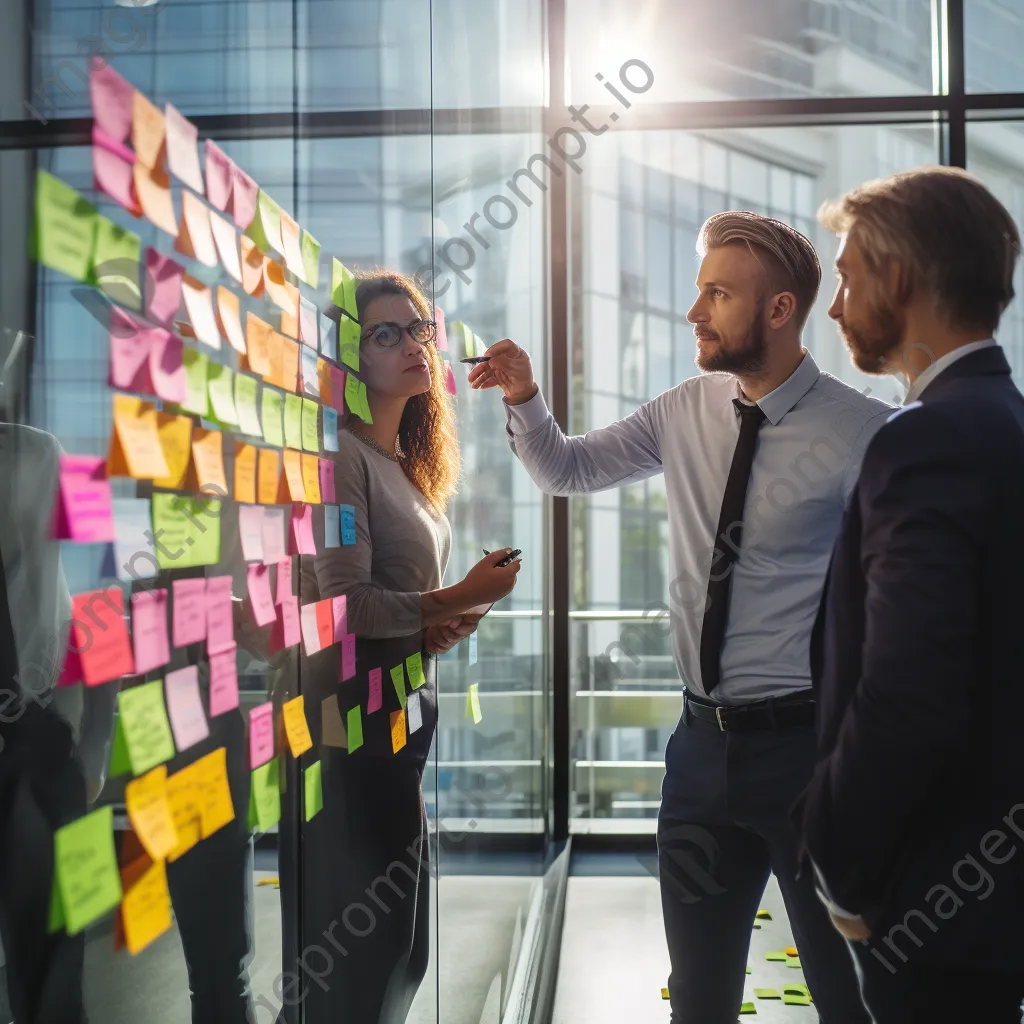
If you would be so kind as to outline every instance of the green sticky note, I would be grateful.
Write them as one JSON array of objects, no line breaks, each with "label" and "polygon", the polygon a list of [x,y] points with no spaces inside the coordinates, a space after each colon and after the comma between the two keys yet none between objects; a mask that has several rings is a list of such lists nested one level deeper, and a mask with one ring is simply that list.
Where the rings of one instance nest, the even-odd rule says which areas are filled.
[{"label": "green sticky note", "polygon": [[303,450],[311,452],[319,452],[320,448],[318,436],[318,419],[319,405],[314,401],[307,398],[302,398],[301,423],[301,445]]},{"label": "green sticky note", "polygon": [[281,810],[279,774],[279,757],[272,760],[251,771],[250,801],[247,822],[247,828],[255,828],[262,832],[266,832],[280,821]]},{"label": "green sticky note", "polygon": [[263,252],[280,251],[281,245],[280,219],[281,215],[281,207],[261,189],[258,193],[257,204],[253,220],[245,232]]},{"label": "green sticky note", "polygon": [[364,423],[371,424],[372,420],[366,396],[365,384],[349,373],[346,377],[345,392],[346,404],[350,412],[359,417]]},{"label": "green sticky note", "polygon": [[317,762],[305,769],[304,776],[305,800],[305,821],[311,820],[323,807],[321,761]]},{"label": "green sticky note", "polygon": [[116,730],[122,740],[119,744],[116,735],[110,773],[114,774],[114,768],[123,769],[125,754],[132,774],[138,776],[169,760],[176,752],[164,700],[163,680],[157,680],[120,691],[117,700],[118,713]]},{"label": "green sticky note", "polygon": [[257,401],[258,383],[255,377],[242,373],[236,373],[235,378],[235,391],[234,398],[239,427],[242,433],[255,437],[262,437],[260,419],[257,410]]},{"label": "green sticky note", "polygon": [[801,968],[801,962],[799,957],[787,957],[785,962],[786,962],[787,967],[796,969],[797,968]]},{"label": "green sticky note", "polygon": [[154,535],[160,543],[157,549],[158,566],[162,569],[184,568],[216,564],[220,559],[220,531],[221,500],[211,497],[187,496],[157,491],[152,497],[152,512]]},{"label": "green sticky note", "polygon": [[752,972],[749,962],[746,967],[746,969],[745,973],[747,974],[751,974]]},{"label": "green sticky note", "polygon": [[282,420],[282,411],[284,394],[264,385],[261,396],[261,421],[263,437],[267,444],[278,447],[284,447],[285,443]]},{"label": "green sticky note", "polygon": [[353,276],[343,264],[335,258],[332,259],[331,298],[335,304],[348,312],[353,319],[357,318],[357,311],[355,301],[355,280]]},{"label": "green sticky note", "polygon": [[782,997],[784,1005],[801,1005],[805,1006],[811,1003],[809,991],[806,986],[800,985],[788,985],[783,987],[783,992]]},{"label": "green sticky note", "polygon": [[299,450],[303,448],[302,439],[302,425],[301,420],[303,407],[301,396],[286,392],[284,408],[284,439],[285,446]]},{"label": "green sticky note", "polygon": [[304,228],[301,233],[301,249],[305,281],[314,289],[318,287],[319,267],[319,260],[321,248],[320,243]]},{"label": "green sticky note", "polygon": [[105,217],[97,216],[95,250],[89,280],[116,303],[138,310],[142,308],[140,281],[141,242],[139,236],[121,227]]},{"label": "green sticky note", "polygon": [[186,377],[186,398],[179,408],[206,419],[209,410],[208,389],[208,374],[210,362],[207,354],[186,346],[182,354]]},{"label": "green sticky note", "polygon": [[784,951],[773,951],[765,953],[765,960],[772,962],[776,961],[779,962],[786,962],[787,957]]},{"label": "green sticky note", "polygon": [[739,1011],[741,1015],[746,1014],[756,1014],[756,1007],[754,1002],[743,1002]]},{"label": "green sticky note", "polygon": [[479,700],[478,683],[471,683],[467,692],[466,711],[466,718],[472,718],[474,724],[479,724],[482,720],[482,713]]},{"label": "green sticky note", "polygon": [[89,281],[95,245],[98,215],[96,209],[71,187],[47,172],[38,170],[36,178],[34,218],[29,243],[30,257],[51,268],[82,282]]},{"label": "green sticky note", "polygon": [[349,710],[347,714],[347,728],[348,750],[350,754],[353,753],[363,745],[363,734],[361,720],[361,706],[357,705]]},{"label": "green sticky note", "polygon": [[777,989],[773,988],[754,988],[753,991],[755,996],[759,999],[777,999],[781,998]]},{"label": "green sticky note", "polygon": [[358,372],[360,367],[360,347],[361,327],[356,321],[342,315],[339,321],[338,332],[339,360],[345,365]]},{"label": "green sticky note", "polygon": [[52,884],[47,928],[48,934],[52,934],[64,928],[65,922],[62,903],[59,891],[57,875],[54,874]]},{"label": "green sticky note", "polygon": [[231,426],[237,426],[238,420],[234,397],[234,379],[235,375],[232,369],[222,364],[211,362],[208,369],[208,391],[212,415],[219,423]]},{"label": "green sticky note", "polygon": [[58,893],[67,933],[74,936],[104,914],[118,906],[122,897],[121,881],[116,858],[113,833],[113,807],[106,805],[57,830],[54,836],[54,867]]},{"label": "green sticky note", "polygon": [[480,336],[473,334],[473,338],[475,354],[477,356],[481,356],[485,354],[488,346]]},{"label": "green sticky note", "polygon": [[417,652],[407,657],[406,662],[410,684],[413,689],[417,689],[425,683],[425,677],[423,672],[421,652]]},{"label": "green sticky note", "polygon": [[407,707],[407,698],[405,684],[404,666],[400,664],[390,669],[390,674],[394,689],[403,710]]}]

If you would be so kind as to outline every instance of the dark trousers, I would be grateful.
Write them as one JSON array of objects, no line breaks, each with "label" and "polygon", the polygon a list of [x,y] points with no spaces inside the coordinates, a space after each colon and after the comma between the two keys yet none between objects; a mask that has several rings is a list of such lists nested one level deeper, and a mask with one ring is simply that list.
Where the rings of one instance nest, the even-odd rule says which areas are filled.
[{"label": "dark trousers", "polygon": [[815,756],[814,725],[745,732],[722,732],[712,723],[696,720],[685,711],[666,751],[666,772],[658,829],[659,861],[664,920],[671,964],[669,987],[673,1024],[734,1024],[738,1020],[753,922],[770,873],[776,874],[813,1002],[824,1024],[868,1024],[869,1018],[861,1002],[854,964],[844,939],[835,931],[808,875],[797,878],[797,840],[789,821],[789,809],[810,778]]},{"label": "dark trousers", "polygon": [[945,965],[902,963],[890,954],[887,959],[888,966],[872,954],[869,946],[852,943],[864,1000],[871,1013],[874,1024],[919,1024],[926,1021],[977,1021],[986,1024],[1021,1024],[1021,1005],[1024,1000],[1024,973],[1009,974]]}]

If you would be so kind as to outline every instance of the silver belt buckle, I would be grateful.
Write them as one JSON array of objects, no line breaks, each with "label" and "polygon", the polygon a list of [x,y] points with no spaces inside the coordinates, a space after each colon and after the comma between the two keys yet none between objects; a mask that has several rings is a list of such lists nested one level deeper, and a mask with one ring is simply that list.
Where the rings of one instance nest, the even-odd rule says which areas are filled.
[{"label": "silver belt buckle", "polygon": [[724,723],[722,718],[722,714],[723,706],[716,706],[716,718],[719,728],[721,732],[727,731]]}]

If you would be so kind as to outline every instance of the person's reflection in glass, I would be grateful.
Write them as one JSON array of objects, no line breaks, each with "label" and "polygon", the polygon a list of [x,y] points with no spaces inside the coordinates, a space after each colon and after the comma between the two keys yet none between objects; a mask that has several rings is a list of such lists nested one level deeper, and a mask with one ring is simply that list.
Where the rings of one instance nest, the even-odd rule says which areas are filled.
[{"label": "person's reflection in glass", "polygon": [[[300,559],[300,603],[345,596],[348,631],[356,635],[356,675],[341,681],[339,645],[301,660],[300,679],[315,746],[301,764],[322,760],[323,811],[301,827],[301,931],[295,960],[284,963],[290,987],[282,986],[282,1020],[292,1021],[300,1001],[308,1024],[358,1021],[362,1024],[404,1024],[429,960],[429,857],[421,780],[437,719],[436,656],[473,631],[489,604],[511,592],[521,563],[497,567],[508,548],[484,558],[455,586],[441,588],[452,540],[444,509],[457,484],[459,457],[454,413],[435,339],[432,308],[412,281],[396,273],[376,272],[361,279],[355,295],[361,330],[358,376],[366,385],[372,425],[350,416],[342,422],[334,472],[337,503],[354,508],[356,542],[318,550],[316,559]],[[323,700],[336,701],[341,724],[359,707],[364,743],[351,752],[352,738],[322,717]],[[401,700],[390,671],[418,653],[426,681],[416,689],[403,680]],[[282,905],[298,897],[298,866],[281,855]],[[392,720],[408,698],[420,707],[399,732],[406,745],[393,752]],[[371,711],[369,672],[381,670],[381,703]]]}]

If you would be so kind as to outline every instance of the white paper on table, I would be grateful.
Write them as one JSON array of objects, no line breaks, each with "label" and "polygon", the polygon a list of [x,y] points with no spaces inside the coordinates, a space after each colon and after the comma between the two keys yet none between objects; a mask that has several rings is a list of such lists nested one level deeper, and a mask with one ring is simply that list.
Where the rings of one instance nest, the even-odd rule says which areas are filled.
[{"label": "white paper on table", "polygon": [[209,217],[212,234],[221,265],[230,277],[238,283],[242,284],[239,241],[238,235],[232,223],[214,213],[210,213]]},{"label": "white paper on table", "polygon": [[198,340],[211,348],[219,350],[221,346],[221,338],[214,310],[211,289],[186,273],[182,281],[182,293],[187,313],[193,330]]},{"label": "white paper on table", "polygon": [[241,545],[244,561],[252,561],[263,562],[264,558],[263,531],[266,510],[263,506],[239,505],[239,528]]}]

